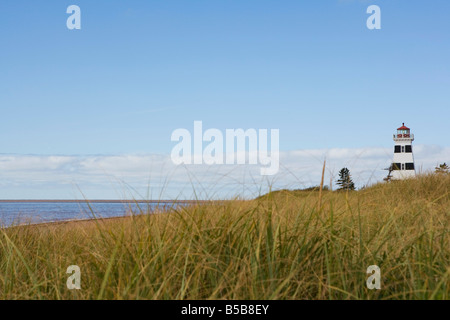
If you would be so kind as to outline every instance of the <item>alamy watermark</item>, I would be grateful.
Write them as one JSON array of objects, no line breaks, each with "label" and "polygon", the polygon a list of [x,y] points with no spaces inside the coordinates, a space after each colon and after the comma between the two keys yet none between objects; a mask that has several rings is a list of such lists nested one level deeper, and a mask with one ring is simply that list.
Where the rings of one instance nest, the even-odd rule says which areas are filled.
[{"label": "alamy watermark", "polygon": [[71,275],[67,280],[66,284],[68,289],[70,290],[77,289],[77,290],[81,289],[81,274],[80,267],[76,265],[72,265],[67,268],[66,273]]},{"label": "alamy watermark", "polygon": [[366,25],[369,30],[372,30],[377,29],[377,30],[381,29],[381,10],[379,6],[375,5],[372,5],[367,8],[366,12],[372,16],[369,16],[366,22]]},{"label": "alamy watermark", "polygon": [[[266,176],[275,175],[279,170],[279,129],[270,129],[270,153],[268,147],[269,144],[268,129],[246,129],[226,129],[225,134],[218,129],[211,128],[203,132],[203,125],[202,121],[194,121],[194,127],[193,136],[189,130],[182,128],[174,130],[171,137],[171,141],[180,142],[172,148],[171,157],[174,164],[179,165],[199,165],[203,164],[210,165],[231,165],[238,164],[261,165],[260,174]],[[204,148],[203,142],[209,142]]]},{"label": "alamy watermark", "polygon": [[[79,6],[75,5],[71,5],[67,8],[66,13],[71,15],[67,18],[66,25],[69,30],[81,30],[81,10]],[[377,30],[381,29],[381,10],[379,6],[375,5],[370,5],[366,11],[367,14],[371,14],[366,21],[366,25],[368,29],[372,30],[376,29]]]},{"label": "alamy watermark", "polygon": [[375,289],[380,290],[381,288],[381,269],[376,265],[371,265],[373,266],[369,266],[366,272],[366,273],[370,275],[367,280],[366,284],[368,289],[373,290]]},{"label": "alamy watermark", "polygon": [[75,5],[71,5],[67,8],[66,13],[68,14],[72,14],[67,18],[66,25],[69,30],[75,30],[73,29],[80,30],[81,28],[81,10],[79,6]]}]

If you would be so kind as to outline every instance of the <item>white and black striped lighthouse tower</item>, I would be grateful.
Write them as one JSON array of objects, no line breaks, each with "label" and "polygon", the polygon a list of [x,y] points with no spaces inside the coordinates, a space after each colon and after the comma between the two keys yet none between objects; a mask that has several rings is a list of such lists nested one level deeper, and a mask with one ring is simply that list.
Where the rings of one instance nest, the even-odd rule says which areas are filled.
[{"label": "white and black striped lighthouse tower", "polygon": [[410,128],[406,127],[403,122],[403,124],[401,127],[397,129],[397,134],[394,134],[393,139],[395,143],[394,152],[394,157],[392,167],[392,179],[397,180],[416,177],[414,160],[412,146],[412,141],[414,141],[414,136],[411,132]]}]

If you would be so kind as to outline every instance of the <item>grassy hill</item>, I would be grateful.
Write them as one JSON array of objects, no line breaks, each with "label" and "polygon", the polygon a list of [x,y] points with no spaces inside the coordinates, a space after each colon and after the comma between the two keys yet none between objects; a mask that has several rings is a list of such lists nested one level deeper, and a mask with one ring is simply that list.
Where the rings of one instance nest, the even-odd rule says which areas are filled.
[{"label": "grassy hill", "polygon": [[[286,191],[274,192],[252,201],[232,201],[194,205],[162,214],[133,216],[127,218],[8,228],[0,231],[0,299],[9,299],[215,299],[450,299],[450,175],[426,175],[415,179],[378,185],[358,191],[348,192],[323,192],[320,206],[317,191]],[[381,270],[381,290],[370,290],[366,288],[367,268],[377,264]],[[66,268],[71,265],[78,265],[81,270],[81,290],[68,290]]]}]

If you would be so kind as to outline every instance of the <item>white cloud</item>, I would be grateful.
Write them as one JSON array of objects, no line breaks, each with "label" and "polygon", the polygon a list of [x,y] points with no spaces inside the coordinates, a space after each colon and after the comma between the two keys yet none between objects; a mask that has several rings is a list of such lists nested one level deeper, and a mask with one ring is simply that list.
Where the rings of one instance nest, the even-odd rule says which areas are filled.
[{"label": "white cloud", "polygon": [[[82,198],[80,189],[88,199],[135,198],[167,199],[180,198],[184,199],[201,198],[229,198],[237,196],[252,197],[267,191],[271,184],[273,189],[288,188],[302,188],[319,184],[323,160],[327,159],[326,183],[336,180],[338,171],[343,167],[349,168],[356,183],[360,186],[380,181],[388,173],[383,169],[389,166],[393,155],[393,148],[360,148],[354,149],[323,149],[299,150],[280,152],[280,170],[277,175],[269,177],[260,176],[260,165],[216,165],[212,166],[202,165],[178,166],[173,165],[169,155],[125,155],[103,156],[51,156],[29,155],[0,155],[0,183],[1,199],[48,198]],[[450,163],[450,147],[416,145],[413,150],[418,171],[432,170],[437,164],[444,162]]]}]

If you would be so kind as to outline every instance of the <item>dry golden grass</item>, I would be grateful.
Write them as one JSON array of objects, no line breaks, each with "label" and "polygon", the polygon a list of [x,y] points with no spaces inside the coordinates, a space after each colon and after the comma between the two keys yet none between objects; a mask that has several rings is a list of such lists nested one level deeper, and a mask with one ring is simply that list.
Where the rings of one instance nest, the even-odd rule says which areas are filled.
[{"label": "dry golden grass", "polygon": [[[319,192],[291,191],[274,192],[252,201],[231,201],[190,206],[161,214],[132,216],[127,218],[9,228],[2,230],[0,236],[0,299],[449,299],[450,285],[450,175],[426,175],[412,180],[377,185],[354,193],[322,191],[321,198],[322,205],[318,206]],[[382,290],[369,290],[366,286],[366,270],[371,264],[381,267]],[[68,290],[66,285],[68,265],[78,265],[81,269],[81,290]]]}]

